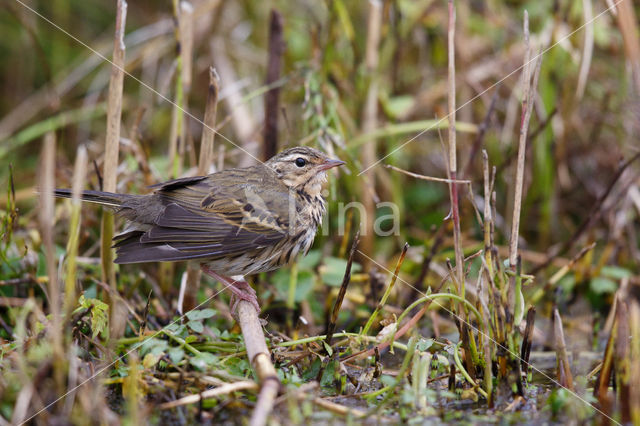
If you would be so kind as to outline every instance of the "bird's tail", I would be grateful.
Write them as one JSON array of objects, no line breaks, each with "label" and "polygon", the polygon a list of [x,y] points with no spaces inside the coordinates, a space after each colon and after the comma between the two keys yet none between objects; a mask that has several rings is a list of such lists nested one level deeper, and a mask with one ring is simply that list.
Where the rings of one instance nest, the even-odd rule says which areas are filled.
[{"label": "bird's tail", "polygon": [[[81,195],[81,199],[86,202],[90,202],[114,208],[120,207],[124,201],[131,197],[131,195],[106,192],[89,190],[84,190]],[[54,196],[61,198],[72,198],[72,191],[69,189],[54,189]]]}]

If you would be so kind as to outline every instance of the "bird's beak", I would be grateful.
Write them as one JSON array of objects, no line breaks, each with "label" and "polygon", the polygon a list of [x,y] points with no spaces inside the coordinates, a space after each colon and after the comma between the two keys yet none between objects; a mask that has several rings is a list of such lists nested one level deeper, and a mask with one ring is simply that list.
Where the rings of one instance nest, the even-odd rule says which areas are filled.
[{"label": "bird's beak", "polygon": [[319,166],[319,169],[322,171],[345,164],[347,164],[345,162],[340,160],[334,159],[326,159],[324,163]]}]

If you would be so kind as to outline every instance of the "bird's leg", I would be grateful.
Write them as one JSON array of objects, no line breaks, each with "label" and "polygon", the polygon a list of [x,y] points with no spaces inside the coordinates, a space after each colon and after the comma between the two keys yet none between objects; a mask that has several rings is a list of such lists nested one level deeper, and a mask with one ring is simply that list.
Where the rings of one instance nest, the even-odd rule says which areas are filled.
[{"label": "bird's leg", "polygon": [[255,290],[244,280],[235,280],[229,277],[219,274],[203,264],[201,268],[203,272],[222,283],[232,294],[232,297],[230,302],[232,313],[236,313],[236,305],[240,300],[244,300],[252,304],[258,313],[260,313],[260,308]]}]

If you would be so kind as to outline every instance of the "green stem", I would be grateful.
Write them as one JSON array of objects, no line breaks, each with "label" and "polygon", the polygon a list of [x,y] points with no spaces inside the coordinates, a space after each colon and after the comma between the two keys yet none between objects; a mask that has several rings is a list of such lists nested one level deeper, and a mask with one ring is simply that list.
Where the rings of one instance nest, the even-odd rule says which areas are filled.
[{"label": "green stem", "polygon": [[[370,400],[397,387],[403,379],[415,351],[417,340],[415,336],[410,338],[407,351],[400,369],[393,384],[385,387],[366,396],[367,399]],[[389,392],[382,401],[371,409],[367,414],[367,416],[371,415],[375,413],[384,406],[393,395],[393,393]]]},{"label": "green stem", "polygon": [[287,302],[287,309],[293,310],[295,306],[295,296],[297,285],[298,277],[298,273],[297,262],[293,262],[291,265],[290,273],[289,288]]},{"label": "green stem", "polygon": [[[423,303],[440,298],[452,299],[464,304],[469,307],[470,310],[476,317],[480,326],[479,332],[485,336],[486,328],[482,317],[473,304],[459,296],[449,293],[436,293],[434,294],[428,295],[415,301],[408,307],[405,310],[398,318],[396,324],[401,324],[404,318],[417,306]],[[393,343],[395,339],[396,329],[391,338],[391,342]]]},{"label": "green stem", "polygon": [[462,342],[459,342],[456,346],[453,354],[455,363],[458,369],[469,383],[486,399],[488,399],[487,393],[475,383],[464,368],[459,356],[458,352]]},{"label": "green stem", "polygon": [[177,336],[176,336],[167,330],[165,329],[161,329],[162,333],[179,344],[179,345],[183,347],[193,354],[196,355],[200,354],[201,352],[192,346],[183,339]]}]

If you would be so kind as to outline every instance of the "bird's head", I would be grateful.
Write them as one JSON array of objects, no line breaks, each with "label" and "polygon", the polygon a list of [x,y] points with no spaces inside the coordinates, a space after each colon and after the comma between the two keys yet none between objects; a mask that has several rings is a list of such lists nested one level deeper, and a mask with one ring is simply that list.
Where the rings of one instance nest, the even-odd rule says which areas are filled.
[{"label": "bird's head", "polygon": [[329,158],[327,155],[320,151],[309,147],[295,147],[283,151],[268,160],[265,165],[273,170],[286,186],[292,189],[305,191],[309,196],[318,196],[327,177],[326,170],[346,163],[343,161]]}]

